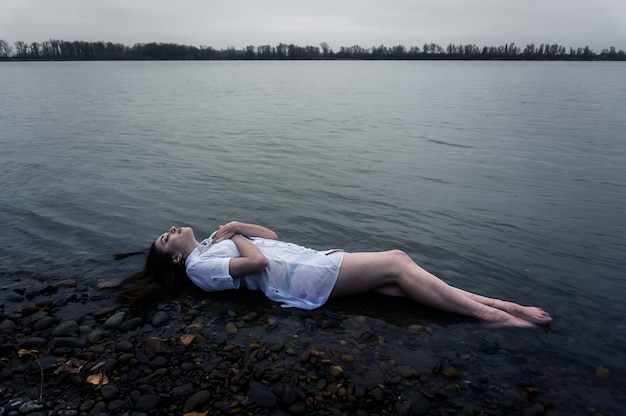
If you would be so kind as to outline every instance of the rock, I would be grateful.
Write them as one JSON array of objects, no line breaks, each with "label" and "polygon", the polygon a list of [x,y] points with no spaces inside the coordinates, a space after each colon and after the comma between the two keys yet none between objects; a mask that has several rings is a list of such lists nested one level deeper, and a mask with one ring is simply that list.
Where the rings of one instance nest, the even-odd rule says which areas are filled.
[{"label": "rock", "polygon": [[380,401],[384,400],[385,395],[383,391],[380,387],[377,387],[368,392],[368,395],[372,397],[376,400],[380,402]]},{"label": "rock", "polygon": [[144,353],[149,357],[157,355],[169,354],[170,350],[168,346],[163,341],[156,339],[149,339],[145,341],[144,340],[143,345]]},{"label": "rock", "polygon": [[233,334],[237,332],[238,330],[237,326],[232,322],[228,322],[225,328],[227,333],[229,334]]},{"label": "rock", "polygon": [[342,354],[340,358],[344,363],[354,363],[355,361],[355,357],[350,354]]},{"label": "rock", "polygon": [[193,394],[193,384],[191,383],[187,383],[180,386],[174,387],[172,390],[172,395],[175,397],[187,397]]},{"label": "rock", "polygon": [[120,390],[119,390],[118,386],[117,386],[113,384],[110,384],[102,386],[101,391],[102,398],[107,402],[117,398],[119,395]]},{"label": "rock", "polygon": [[104,332],[99,330],[95,330],[88,334],[88,335],[86,339],[89,344],[93,344],[97,343],[97,341],[101,339],[101,338],[104,334]]},{"label": "rock", "polygon": [[608,380],[611,376],[611,372],[609,369],[599,366],[596,369],[596,376],[600,381],[604,381]]},{"label": "rock", "polygon": [[134,350],[134,346],[132,342],[128,340],[121,340],[115,344],[115,351],[118,352],[131,352]]},{"label": "rock", "polygon": [[78,335],[78,326],[77,322],[73,320],[63,322],[52,331],[52,336],[59,337],[71,335]]},{"label": "rock", "polygon": [[36,331],[41,331],[45,329],[50,328],[53,324],[57,320],[50,316],[44,316],[35,323],[33,327]]},{"label": "rock", "polygon": [[34,401],[28,401],[30,402],[23,403],[19,408],[19,413],[22,414],[32,414],[32,413],[43,409],[43,405],[38,403]]},{"label": "rock", "polygon": [[0,331],[12,331],[15,329],[16,325],[14,322],[8,319],[6,319],[0,323]]},{"label": "rock", "polygon": [[38,337],[33,337],[25,340],[20,343],[18,347],[26,349],[39,348],[45,346],[48,342],[48,340],[44,338]]},{"label": "rock", "polygon": [[344,371],[342,367],[337,365],[331,365],[329,368],[329,374],[334,378],[342,378],[344,374]]},{"label": "rock", "polygon": [[260,383],[255,381],[251,381],[249,385],[248,396],[251,400],[255,402],[258,406],[263,408],[268,409],[275,407],[277,402],[277,398],[274,394],[269,388],[264,385]]},{"label": "rock", "polygon": [[73,337],[56,337],[51,339],[49,343],[52,348],[64,347],[73,348],[83,348],[87,345],[85,340],[79,338]]},{"label": "rock", "polygon": [[103,323],[104,328],[111,329],[116,328],[123,323],[126,316],[126,312],[125,311],[121,311],[121,312],[116,313],[107,319],[104,324]]},{"label": "rock", "polygon": [[139,328],[143,323],[143,319],[140,317],[137,317],[130,319],[122,323],[118,326],[118,330],[121,332],[125,332],[134,330]]},{"label": "rock", "polygon": [[169,314],[163,311],[158,311],[153,315],[152,320],[152,326],[157,327],[158,327],[164,324],[170,320]]},{"label": "rock", "polygon": [[196,410],[200,410],[201,407],[209,402],[211,398],[210,392],[206,390],[202,390],[197,392],[187,399],[183,408],[183,413],[187,413]]},{"label": "rock", "polygon": [[445,367],[447,368],[443,369],[442,374],[445,378],[452,380],[457,379],[461,377],[461,373],[454,367]]},{"label": "rock", "polygon": [[542,416],[546,414],[544,407],[540,404],[537,403],[531,407],[524,410],[523,415],[524,416]]},{"label": "rock", "polygon": [[159,407],[162,399],[160,396],[153,394],[144,394],[138,399],[135,405],[135,410],[142,412],[149,412]]},{"label": "rock", "polygon": [[412,415],[416,415],[417,416],[422,415],[426,415],[427,414],[430,407],[430,403],[427,399],[423,398],[417,398],[411,404],[411,406],[410,410]]},{"label": "rock", "polygon": [[321,345],[312,345],[309,350],[311,356],[322,358],[325,358],[327,354],[327,349],[325,346]]},{"label": "rock", "polygon": [[158,356],[149,362],[149,366],[154,369],[157,369],[167,367],[169,360],[165,357],[162,356]]}]

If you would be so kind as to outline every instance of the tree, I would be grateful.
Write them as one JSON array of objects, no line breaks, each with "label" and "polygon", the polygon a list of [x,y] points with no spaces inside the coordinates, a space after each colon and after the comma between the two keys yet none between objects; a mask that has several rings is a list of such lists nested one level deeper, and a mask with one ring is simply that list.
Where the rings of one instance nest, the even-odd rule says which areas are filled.
[{"label": "tree", "polygon": [[12,48],[8,42],[2,39],[0,39],[0,59],[6,59],[10,57],[12,53]]},{"label": "tree", "polygon": [[22,58],[23,59],[27,57],[28,53],[28,46],[25,42],[21,41],[16,41],[15,44],[16,53],[18,58]]},{"label": "tree", "polygon": [[324,42],[323,41],[320,45],[320,47],[322,50],[322,55],[324,58],[328,58],[329,56],[330,47],[329,47],[328,43]]}]

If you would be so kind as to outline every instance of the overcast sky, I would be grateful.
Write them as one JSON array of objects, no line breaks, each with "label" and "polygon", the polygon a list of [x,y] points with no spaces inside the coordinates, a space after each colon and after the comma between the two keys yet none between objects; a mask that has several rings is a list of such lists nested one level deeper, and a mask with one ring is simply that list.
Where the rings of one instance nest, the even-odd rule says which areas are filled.
[{"label": "overcast sky", "polygon": [[12,44],[19,40],[29,43],[53,39],[65,40],[106,41],[127,44],[154,42],[169,42],[199,46],[204,45],[220,49],[233,46],[239,49],[249,45],[292,43],[300,46],[315,45],[326,42],[334,49],[357,44],[363,47],[404,45],[421,47],[425,43],[437,43],[444,47],[451,43],[484,46],[499,46],[513,42],[522,49],[528,44],[555,43],[567,47],[589,46],[597,52],[612,46],[626,50],[626,0],[309,0],[40,0],[0,0],[0,38]]}]

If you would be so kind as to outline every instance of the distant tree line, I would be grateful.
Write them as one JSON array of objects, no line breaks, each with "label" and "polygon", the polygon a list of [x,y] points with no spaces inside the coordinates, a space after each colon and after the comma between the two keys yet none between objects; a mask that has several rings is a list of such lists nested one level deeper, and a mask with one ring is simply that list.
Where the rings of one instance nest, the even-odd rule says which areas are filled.
[{"label": "distant tree line", "polygon": [[388,47],[383,45],[364,48],[358,45],[341,47],[335,52],[325,41],[318,46],[302,46],[280,43],[276,45],[247,46],[241,49],[231,47],[224,49],[215,49],[209,46],[193,46],[170,43],[137,43],[132,46],[127,46],[120,43],[52,40],[28,43],[18,41],[12,46],[6,41],[0,39],[0,60],[307,60],[330,59],[381,60],[494,60],[498,59],[519,60],[626,60],[626,53],[613,47],[596,52],[588,47],[569,48],[556,44],[528,44],[522,49],[513,43],[502,46],[486,46],[480,47],[476,45],[450,44],[446,48],[434,43],[427,43],[420,47],[412,46],[408,48],[402,45]]}]

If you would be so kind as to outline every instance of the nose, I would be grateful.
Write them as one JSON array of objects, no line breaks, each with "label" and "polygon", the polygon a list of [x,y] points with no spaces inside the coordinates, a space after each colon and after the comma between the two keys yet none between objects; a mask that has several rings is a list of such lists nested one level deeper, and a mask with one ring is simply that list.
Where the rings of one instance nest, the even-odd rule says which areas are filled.
[{"label": "nose", "polygon": [[170,233],[175,233],[176,229],[175,225],[174,227],[173,225],[170,229]]}]

